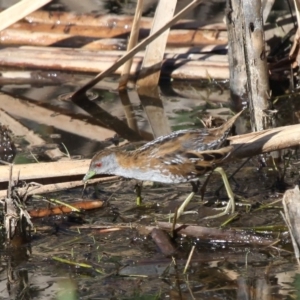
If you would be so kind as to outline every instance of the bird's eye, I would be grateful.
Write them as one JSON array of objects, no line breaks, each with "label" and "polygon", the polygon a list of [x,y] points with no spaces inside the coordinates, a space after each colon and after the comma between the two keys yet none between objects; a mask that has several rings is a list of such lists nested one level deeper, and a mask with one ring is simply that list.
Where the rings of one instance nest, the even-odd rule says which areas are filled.
[{"label": "bird's eye", "polygon": [[100,168],[102,165],[102,163],[97,163],[96,162],[95,167]]}]

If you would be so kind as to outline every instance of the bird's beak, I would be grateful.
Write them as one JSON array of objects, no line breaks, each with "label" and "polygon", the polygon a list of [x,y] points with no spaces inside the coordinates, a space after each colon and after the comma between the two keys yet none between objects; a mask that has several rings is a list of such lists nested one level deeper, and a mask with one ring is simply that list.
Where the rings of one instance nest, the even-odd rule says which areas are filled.
[{"label": "bird's beak", "polygon": [[85,182],[89,179],[93,177],[95,174],[96,176],[96,172],[91,170],[87,172],[83,179],[84,183]]}]

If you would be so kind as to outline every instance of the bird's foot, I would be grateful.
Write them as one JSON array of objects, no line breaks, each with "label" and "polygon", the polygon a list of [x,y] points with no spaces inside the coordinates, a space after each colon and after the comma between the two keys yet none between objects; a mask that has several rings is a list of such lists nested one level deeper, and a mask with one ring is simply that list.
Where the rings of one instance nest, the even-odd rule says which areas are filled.
[{"label": "bird's foot", "polygon": [[221,217],[229,213],[233,214],[235,211],[235,204],[234,195],[227,178],[226,174],[222,168],[220,167],[219,167],[214,170],[214,171],[219,173],[222,177],[227,194],[229,198],[229,200],[227,205],[224,210],[224,208],[217,208],[217,210],[223,210],[221,213],[203,218],[205,219],[209,219]]},{"label": "bird's foot", "polygon": [[143,183],[141,182],[137,182],[134,189],[136,193],[136,202],[137,206],[141,206],[142,204],[142,195],[141,197]]},{"label": "bird's foot", "polygon": [[225,208],[214,208],[214,210],[222,210],[222,212],[218,214],[210,216],[205,217],[202,219],[209,219],[218,218],[223,216],[229,214],[229,213],[234,214],[235,210],[235,204],[234,199],[229,199],[229,200]]}]

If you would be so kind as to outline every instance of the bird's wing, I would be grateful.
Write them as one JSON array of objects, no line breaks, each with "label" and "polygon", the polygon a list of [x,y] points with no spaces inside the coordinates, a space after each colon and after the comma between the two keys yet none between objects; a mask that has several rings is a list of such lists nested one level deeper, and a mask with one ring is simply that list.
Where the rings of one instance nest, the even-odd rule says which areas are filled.
[{"label": "bird's wing", "polygon": [[188,151],[173,153],[173,155],[165,156],[160,158],[160,163],[166,164],[166,167],[171,173],[181,175],[189,180],[191,180],[205,174],[207,172],[213,170],[217,166],[221,165],[229,155],[233,148],[230,146],[222,148],[216,150],[198,151]]}]

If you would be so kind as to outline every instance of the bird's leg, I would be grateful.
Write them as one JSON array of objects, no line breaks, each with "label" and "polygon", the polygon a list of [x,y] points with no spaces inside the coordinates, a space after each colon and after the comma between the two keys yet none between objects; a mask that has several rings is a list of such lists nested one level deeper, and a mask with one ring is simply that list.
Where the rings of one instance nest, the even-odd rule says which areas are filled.
[{"label": "bird's leg", "polygon": [[201,200],[205,199],[204,198],[204,196],[206,189],[206,187],[212,174],[213,174],[213,171],[211,171],[208,176],[207,176],[205,181],[202,185],[200,190]]},{"label": "bird's leg", "polygon": [[234,194],[231,188],[225,172],[222,167],[219,167],[214,170],[214,171],[219,173],[222,177],[227,194],[229,198],[229,200],[227,205],[224,210],[222,207],[222,211],[223,209],[224,211],[218,214],[211,216],[206,217],[203,219],[208,219],[221,217],[221,216],[225,215],[231,211],[232,215],[235,211],[235,205]]},{"label": "bird's leg", "polygon": [[192,199],[197,192],[198,192],[200,184],[200,181],[198,180],[196,181],[194,181],[190,182],[192,186],[192,191],[189,195],[183,202],[180,206],[177,211],[177,218],[179,218],[183,213],[186,207]]},{"label": "bird's leg", "polygon": [[[211,216],[206,217],[203,219],[208,219],[217,218],[223,216],[227,214],[231,211],[232,215],[235,211],[235,205],[234,194],[231,188],[225,172],[222,167],[217,167],[214,171],[219,173],[221,176],[223,180],[226,191],[229,198],[229,202],[225,208],[221,208],[223,211],[221,213]],[[184,210],[194,196],[199,187],[199,181],[198,183],[192,182],[193,190],[193,191],[184,201],[178,209],[177,214],[178,219],[182,214]],[[216,209],[219,210],[219,208]]]},{"label": "bird's leg", "polygon": [[194,191],[192,192],[191,192],[189,196],[185,199],[178,209],[177,212],[177,218],[179,218],[183,213],[186,207],[192,199],[194,197],[195,193]]},{"label": "bird's leg", "polygon": [[143,182],[136,182],[135,186],[134,190],[135,188],[136,196],[137,196],[136,200],[137,206],[141,206],[142,202],[142,197],[141,195]]},{"label": "bird's leg", "polygon": [[200,185],[200,181],[198,180],[196,181],[192,181],[190,182],[192,186],[192,191],[196,194],[198,192]]}]

